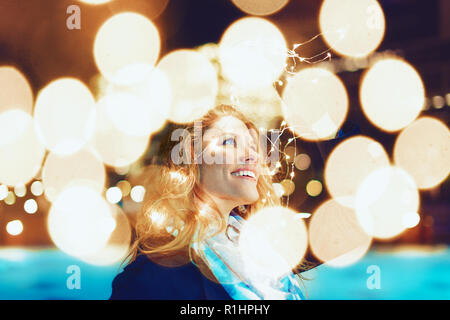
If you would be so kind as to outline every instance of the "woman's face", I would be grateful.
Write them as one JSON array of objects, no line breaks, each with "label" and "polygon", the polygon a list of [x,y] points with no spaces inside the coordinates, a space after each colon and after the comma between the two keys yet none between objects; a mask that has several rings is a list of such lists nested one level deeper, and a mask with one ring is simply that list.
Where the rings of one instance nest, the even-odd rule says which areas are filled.
[{"label": "woman's face", "polygon": [[258,200],[259,196],[257,189],[257,184],[260,174],[260,164],[258,154],[258,148],[257,133],[252,129],[249,130],[242,121],[232,116],[224,116],[218,120],[209,128],[203,133],[202,146],[203,150],[201,162],[199,165],[200,173],[200,185],[210,194],[221,201],[227,201],[229,205],[233,208],[239,205],[250,204]]}]

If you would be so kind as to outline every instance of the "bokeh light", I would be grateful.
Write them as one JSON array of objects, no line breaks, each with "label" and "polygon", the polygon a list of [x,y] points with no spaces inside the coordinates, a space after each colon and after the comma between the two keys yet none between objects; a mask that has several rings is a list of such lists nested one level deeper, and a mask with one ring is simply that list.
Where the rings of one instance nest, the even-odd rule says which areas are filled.
[{"label": "bokeh light", "polygon": [[24,197],[26,195],[27,191],[26,186],[23,184],[19,184],[21,185],[16,185],[14,188],[14,192],[17,197]]},{"label": "bokeh light", "polygon": [[33,94],[29,83],[23,74],[15,68],[10,66],[0,66],[0,88],[3,88],[0,92],[0,113],[12,109],[18,109],[28,114],[32,114],[33,104]]},{"label": "bokeh light", "polygon": [[323,203],[312,215],[309,226],[309,241],[312,252],[319,259],[329,265],[336,266],[346,266],[354,263],[362,257],[369,249],[372,239],[364,230],[359,223],[357,216],[354,210],[343,206],[338,202],[332,199]]},{"label": "bokeh light", "polygon": [[160,36],[157,28],[149,19],[142,15],[130,12],[123,12],[108,19],[101,27],[97,33],[94,45],[94,55],[95,61],[101,73],[110,81],[119,84],[125,85],[141,81],[150,73],[156,62],[159,56],[160,50]]},{"label": "bokeh light", "polygon": [[299,219],[294,211],[286,207],[280,206],[263,208],[251,216],[244,224],[241,230],[239,240],[239,247],[241,251],[244,267],[248,270],[250,275],[265,274],[269,277],[277,277],[287,273],[299,264],[302,260],[306,251],[308,244],[307,230],[303,219]]},{"label": "bokeh light", "polygon": [[282,197],[284,195],[285,191],[284,187],[279,183],[273,183],[272,185],[276,194],[278,197]]},{"label": "bokeh light", "polygon": [[40,141],[33,118],[27,113],[20,110],[15,109],[6,111],[0,114],[0,183],[13,186],[24,184],[33,179],[40,169],[45,153],[45,148]]},{"label": "bokeh light", "polygon": [[320,9],[319,24],[321,31],[326,42],[331,46],[333,50],[342,55],[356,57],[362,57],[366,56],[377,49],[383,39],[385,30],[385,20],[383,11],[377,0],[324,0]]},{"label": "bokeh light", "polygon": [[110,203],[114,204],[119,202],[122,198],[122,193],[120,188],[116,187],[111,187],[107,189],[106,194],[106,198]]},{"label": "bokeh light", "polygon": [[327,159],[324,170],[325,185],[330,194],[341,204],[350,207],[354,207],[355,196],[359,186],[370,173],[378,169],[390,165],[389,158],[382,145],[371,138],[360,135],[345,140],[335,147]]},{"label": "bokeh light", "polygon": [[403,216],[403,224],[404,228],[413,228],[419,224],[420,220],[420,216],[418,213],[414,212],[406,212]]},{"label": "bokeh light", "polygon": [[97,113],[95,131],[93,138],[90,140],[89,144],[98,154],[104,163],[110,166],[117,167],[124,167],[134,162],[140,158],[146,150],[149,143],[149,133],[145,136],[133,136],[125,134],[122,130],[118,129],[110,115],[109,109],[110,105],[107,99],[100,99],[97,104]]},{"label": "bokeh light", "polygon": [[45,161],[42,171],[42,181],[44,188],[45,197],[50,201],[54,201],[60,192],[71,185],[83,185],[88,186],[95,190],[100,194],[102,194],[106,179],[106,172],[103,163],[97,154],[89,148],[83,148],[77,152],[68,156],[61,156],[53,153],[49,153]]},{"label": "bokeh light", "polygon": [[116,205],[110,205],[110,208],[113,220],[111,224],[111,228],[114,227],[109,239],[103,247],[94,253],[80,257],[80,259],[90,264],[103,266],[121,262],[125,258],[129,251],[129,247],[131,239],[131,228],[128,219],[121,209]]},{"label": "bokeh light", "polygon": [[29,199],[24,202],[24,209],[28,214],[32,214],[36,213],[36,212],[38,208],[37,202],[33,199]]},{"label": "bokeh light", "polygon": [[340,79],[334,74],[327,70],[316,67],[303,69],[290,79],[283,93],[282,97],[284,102],[283,107],[283,115],[290,128],[301,138],[306,140],[313,141],[328,139],[334,136],[345,119],[348,111],[348,98],[346,90]]},{"label": "bokeh light", "polygon": [[2,184],[0,184],[0,200],[1,200],[5,199],[8,194],[8,187],[6,185]]},{"label": "bokeh light", "polygon": [[282,73],[286,64],[287,52],[286,40],[280,30],[272,23],[262,18],[254,17],[245,17],[233,23],[224,33],[219,44],[219,59],[221,64],[223,75],[234,84],[241,88],[252,89],[271,86],[278,78]]},{"label": "bokeh light", "polygon": [[310,196],[315,197],[321,194],[323,188],[321,182],[317,180],[311,180],[307,183],[306,187],[306,191]]},{"label": "bokeh light", "polygon": [[294,162],[294,164],[297,169],[303,171],[308,169],[311,163],[311,158],[306,154],[299,154],[295,157]]},{"label": "bokeh light", "polygon": [[121,192],[124,198],[125,197],[129,195],[131,190],[131,186],[129,182],[126,180],[122,180],[117,183],[117,187],[120,188]]},{"label": "bokeh light", "polygon": [[289,0],[257,0],[259,1],[251,0],[231,0],[235,6],[244,12],[251,15],[265,16],[273,14],[281,10],[288,4]]},{"label": "bokeh light", "polygon": [[128,86],[121,86],[110,84],[106,90],[106,96],[103,98],[108,105],[108,113],[115,126],[127,135],[136,136],[145,136],[158,131],[166,122],[169,115],[172,99],[172,94],[169,81],[163,72],[155,67],[141,82]]},{"label": "bokeh light", "polygon": [[38,196],[42,195],[44,190],[43,189],[43,185],[41,181],[34,181],[31,185],[30,189],[32,194],[36,196]]},{"label": "bokeh light", "polygon": [[49,211],[47,223],[49,233],[53,241],[57,247],[68,254],[79,258],[93,254],[103,248],[107,242],[116,225],[109,204],[99,195],[97,191],[85,186],[72,186],[63,190],[57,197],[53,203]]},{"label": "bokeh light", "polygon": [[292,194],[293,193],[295,189],[295,185],[293,181],[289,179],[285,179],[280,182],[280,183],[284,190],[284,196],[288,196]]},{"label": "bokeh light", "polygon": [[172,102],[169,117],[170,120],[177,123],[184,123],[196,120],[208,111],[214,104],[218,90],[218,84],[217,73],[209,60],[203,55],[193,50],[181,49],[172,52],[163,57],[158,64],[158,68],[165,74],[169,81],[172,94]]},{"label": "bokeh light", "polygon": [[414,120],[420,113],[424,105],[425,93],[423,84],[420,76],[414,68],[408,63],[396,58],[386,58],[375,62],[365,74],[361,80],[360,93],[360,100],[362,109],[367,117],[374,125],[383,130],[390,132],[398,131],[406,126]]},{"label": "bokeh light", "polygon": [[113,0],[77,0],[83,3],[94,5],[98,5],[106,3],[111,1],[115,1]]},{"label": "bokeh light", "polygon": [[62,155],[67,155],[75,152],[82,148],[93,135],[96,114],[95,111],[95,101],[89,89],[80,81],[74,78],[63,78],[53,81],[41,90],[37,97],[34,114],[39,129],[40,137],[47,148],[53,152]]},{"label": "bokeh light", "polygon": [[8,191],[6,197],[2,200],[8,205],[14,205],[16,201],[16,197],[13,191]]},{"label": "bokeh light", "polygon": [[413,122],[402,131],[397,138],[394,149],[394,158],[395,164],[408,172],[414,179],[419,189],[427,189],[432,188],[440,184],[448,177],[450,170],[450,132],[447,126],[441,121],[435,118],[429,117],[421,117]]},{"label": "bokeh light", "polygon": [[146,191],[144,187],[140,185],[138,185],[133,187],[132,188],[130,194],[131,197],[133,201],[138,202],[138,203],[143,201],[145,193],[145,191]]},{"label": "bokeh light", "polygon": [[19,235],[22,233],[23,229],[23,225],[21,221],[19,220],[15,220],[8,222],[6,226],[6,230],[10,235],[15,236]]},{"label": "bokeh light", "polygon": [[383,240],[391,239],[396,236],[402,233],[405,229],[403,221],[404,215],[409,212],[417,212],[419,205],[419,195],[416,184],[411,176],[405,171],[399,167],[387,166],[374,171],[365,178],[358,189],[356,196],[355,207],[359,222],[367,233],[375,238]]}]

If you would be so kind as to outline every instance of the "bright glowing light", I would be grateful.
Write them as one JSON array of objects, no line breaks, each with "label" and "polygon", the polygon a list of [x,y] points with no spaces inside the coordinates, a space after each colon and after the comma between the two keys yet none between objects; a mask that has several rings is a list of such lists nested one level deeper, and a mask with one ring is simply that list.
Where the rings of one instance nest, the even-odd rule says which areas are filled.
[{"label": "bright glowing light", "polygon": [[9,234],[13,236],[16,236],[22,233],[23,229],[23,225],[21,221],[19,220],[15,220],[8,222],[6,226],[6,229]]},{"label": "bright glowing light", "polygon": [[110,18],[102,25],[97,34],[94,45],[94,55],[95,61],[101,73],[110,81],[118,84],[127,85],[140,81],[150,73],[159,56],[160,50],[160,38],[159,33],[156,27],[149,19],[142,15],[130,12],[125,12],[116,15]]},{"label": "bright glowing light", "polygon": [[8,191],[7,195],[4,199],[4,202],[9,205],[13,205],[16,201],[16,198],[14,192],[10,191]]},{"label": "bright glowing light", "polygon": [[325,202],[314,212],[311,218],[309,226],[309,240],[312,251],[317,258],[329,265],[336,266],[346,266],[354,263],[362,257],[367,251],[371,243],[371,238],[360,225],[354,210],[341,205],[336,201],[332,199]]},{"label": "bright glowing light", "polygon": [[273,183],[272,185],[276,194],[278,197],[282,197],[284,195],[285,191],[283,187],[280,183]]},{"label": "bright glowing light", "polygon": [[268,87],[276,81],[283,71],[285,66],[287,54],[286,40],[280,30],[272,23],[262,18],[252,17],[245,17],[237,21],[230,25],[221,38],[219,45],[219,57],[223,73],[226,78],[239,87],[247,89],[254,89],[264,87]]},{"label": "bright glowing light", "polygon": [[42,185],[41,181],[34,181],[31,185],[31,193],[36,196],[39,196],[43,194],[43,183]]},{"label": "bright glowing light", "polygon": [[29,199],[24,202],[24,209],[27,213],[32,214],[36,213],[36,212],[38,208],[37,202],[33,199]]},{"label": "bright glowing light", "polygon": [[284,179],[284,180],[280,182],[281,186],[283,187],[284,193],[283,195],[287,196],[291,195],[294,191],[295,189],[295,185],[293,181],[289,179]]},{"label": "bright glowing light", "polygon": [[[45,154],[45,149],[38,137],[35,127],[35,123],[30,115],[19,110],[7,110],[0,114],[0,183],[12,186],[25,184],[33,178],[38,172],[41,166],[42,160]],[[4,130],[8,131],[8,128],[12,130],[5,134]]]},{"label": "bright glowing light", "polygon": [[65,189],[61,192],[53,203],[49,211],[47,224],[50,235],[56,246],[68,254],[79,258],[93,254],[103,248],[107,242],[113,230],[115,223],[108,203],[99,195],[97,191],[88,187],[80,186],[73,186]]},{"label": "bright glowing light", "polygon": [[335,135],[337,131],[347,116],[348,108],[348,98],[346,90],[343,84],[338,77],[329,71],[318,67],[304,68],[292,78],[291,78],[283,93],[283,115],[289,126],[300,138],[311,141],[327,139]]},{"label": "bright glowing light", "polygon": [[166,76],[169,80],[172,94],[172,103],[169,118],[172,122],[182,123],[189,122],[197,119],[213,107],[218,90],[218,86],[217,73],[209,60],[203,55],[195,51],[182,49],[174,51],[163,57],[157,66]]},{"label": "bright glowing light", "polygon": [[33,106],[33,95],[32,90],[27,80],[23,74],[15,68],[10,66],[2,66],[0,69],[0,88],[2,88],[0,95],[0,113],[12,109],[17,109],[31,115]]},{"label": "bright glowing light", "polygon": [[5,199],[8,194],[8,187],[6,185],[0,184],[0,200],[1,200]]},{"label": "bright glowing light", "polygon": [[123,197],[125,197],[129,195],[131,190],[131,186],[129,182],[126,180],[122,180],[117,183],[117,187],[120,188],[121,192]]},{"label": "bright glowing light", "polygon": [[142,202],[144,198],[145,193],[145,189],[143,186],[139,185],[138,186],[134,186],[131,190],[131,191],[130,195],[133,201],[138,202]]},{"label": "bright glowing light", "polygon": [[293,268],[300,263],[305,254],[308,243],[307,232],[303,219],[298,219],[295,212],[283,206],[278,206],[274,207],[267,207],[262,209],[250,216],[241,229],[239,240],[239,246],[245,268],[249,271],[248,275],[253,276],[264,274],[271,278],[275,278],[287,273]]},{"label": "bright glowing light", "polygon": [[261,0],[257,1],[251,0],[231,0],[239,9],[246,13],[251,15],[255,15],[264,16],[273,14],[279,11],[286,6],[289,0]]},{"label": "bright glowing light", "polygon": [[306,190],[308,194],[309,195],[313,197],[319,196],[322,191],[322,184],[320,181],[316,180],[312,180],[308,182],[306,186]]},{"label": "bright glowing light", "polygon": [[357,213],[358,219],[364,230],[375,238],[384,239],[390,239],[398,235],[404,231],[403,217],[406,212],[417,212],[419,205],[419,194],[414,181],[403,169],[396,167],[384,167],[372,172],[361,184],[356,194],[355,208]]},{"label": "bright glowing light", "polygon": [[427,189],[432,188],[440,184],[448,177],[450,170],[450,132],[447,126],[439,120],[431,117],[421,117],[405,128],[399,135],[396,141],[394,149],[394,160],[396,164],[406,170],[414,179],[417,185],[421,189]]},{"label": "bright glowing light", "polygon": [[435,96],[432,98],[433,106],[437,109],[441,109],[445,104],[445,99],[441,96]]},{"label": "bright glowing light", "polygon": [[327,189],[333,197],[341,204],[350,207],[354,207],[354,198],[359,186],[368,175],[375,170],[390,165],[389,157],[381,144],[370,138],[365,136],[360,135],[358,136],[349,138],[339,144],[329,155],[325,165],[324,174],[325,182]]},{"label": "bright glowing light", "polygon": [[303,171],[308,169],[311,163],[311,161],[310,157],[306,154],[299,154],[295,157],[294,162],[294,164],[297,169]]},{"label": "bright glowing light", "polygon": [[118,203],[122,198],[122,193],[120,188],[116,187],[111,187],[107,189],[106,193],[106,197],[109,202],[113,204]]},{"label": "bright glowing light", "polygon": [[418,213],[414,212],[406,212],[403,216],[403,225],[405,229],[408,228],[413,228],[418,225],[418,224],[420,221],[420,216]]},{"label": "bright glowing light", "polygon": [[95,5],[103,4],[114,0],[77,0],[83,3]]},{"label": "bright glowing light", "polygon": [[403,128],[413,121],[418,116],[422,109],[424,104],[424,87],[420,76],[412,66],[405,62],[398,59],[388,58],[376,62],[366,73],[362,78],[360,90],[360,99],[362,108],[366,116],[373,124],[381,129],[391,132],[397,131]]},{"label": "bright glowing light", "polygon": [[54,201],[60,192],[71,185],[81,185],[88,186],[95,190],[100,194],[102,194],[106,179],[106,174],[104,166],[100,158],[90,148],[83,148],[77,152],[68,156],[60,156],[50,152],[45,161],[42,171],[42,182],[44,186],[45,196],[50,202]]},{"label": "bright glowing light", "polygon": [[377,0],[324,0],[320,9],[319,24],[325,40],[336,52],[342,55],[356,57],[364,57],[376,50],[384,37],[385,27],[385,20],[383,11]]},{"label": "bright glowing light", "polygon": [[17,184],[14,188],[14,192],[17,197],[24,197],[26,194],[26,186],[22,184],[18,185]]},{"label": "bright glowing light", "polygon": [[106,89],[107,93],[103,99],[108,106],[108,112],[109,116],[116,127],[127,135],[136,136],[145,136],[158,131],[165,123],[169,115],[172,99],[172,94],[169,81],[163,72],[155,68],[150,73],[144,80],[131,86],[123,86],[111,85]]},{"label": "bright glowing light", "polygon": [[94,265],[109,265],[120,262],[124,259],[128,252],[131,239],[131,229],[127,217],[119,207],[110,205],[113,219],[109,221],[107,228],[109,228],[112,232],[106,244],[99,250],[92,254],[83,256],[82,255],[81,260]]},{"label": "bright glowing light", "polygon": [[89,89],[79,80],[72,78],[63,78],[53,81],[41,90],[37,97],[34,112],[34,116],[37,123],[41,139],[48,149],[55,153],[62,155],[67,155],[80,150],[93,135],[96,114],[95,109],[95,101]]},{"label": "bright glowing light", "polygon": [[157,227],[161,227],[166,219],[166,215],[165,214],[158,211],[154,211],[150,213],[150,220],[151,218],[153,225],[154,223]]},{"label": "bright glowing light", "polygon": [[116,127],[116,126],[110,115],[108,103],[106,99],[101,99],[97,104],[97,112],[95,132],[90,144],[97,152],[104,163],[114,167],[123,167],[129,165],[139,159],[146,150],[149,142],[149,133],[145,136],[134,136],[128,135]]}]

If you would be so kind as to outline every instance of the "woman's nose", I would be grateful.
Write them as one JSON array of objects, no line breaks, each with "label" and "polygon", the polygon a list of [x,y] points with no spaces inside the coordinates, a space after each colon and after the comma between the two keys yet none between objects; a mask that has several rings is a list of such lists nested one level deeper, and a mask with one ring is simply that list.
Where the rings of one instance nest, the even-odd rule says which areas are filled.
[{"label": "woman's nose", "polygon": [[239,162],[242,163],[257,163],[259,159],[259,155],[258,154],[253,148],[247,147],[244,152],[240,157]]}]

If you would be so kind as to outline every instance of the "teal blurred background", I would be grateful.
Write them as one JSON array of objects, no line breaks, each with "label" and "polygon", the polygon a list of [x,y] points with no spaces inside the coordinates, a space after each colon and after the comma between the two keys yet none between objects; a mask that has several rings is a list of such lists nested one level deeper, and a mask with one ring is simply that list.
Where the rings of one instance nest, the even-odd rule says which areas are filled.
[{"label": "teal blurred background", "polygon": [[[308,300],[323,299],[404,299],[408,300],[425,299],[450,299],[450,249],[445,246],[426,247],[404,246],[389,250],[378,250],[374,248],[365,255],[360,261],[353,265],[339,268],[323,265],[302,274],[313,280],[305,281]],[[105,267],[98,267],[84,263],[56,249],[50,248],[27,249],[19,248],[5,248],[0,250],[0,299],[108,299],[111,293],[111,282],[120,269],[118,264]],[[67,282],[72,273],[65,273],[70,265],[77,265],[80,269],[80,289],[68,289]],[[379,267],[380,288],[368,289],[367,280],[374,275],[373,271],[368,273],[368,268],[375,265]]]}]

